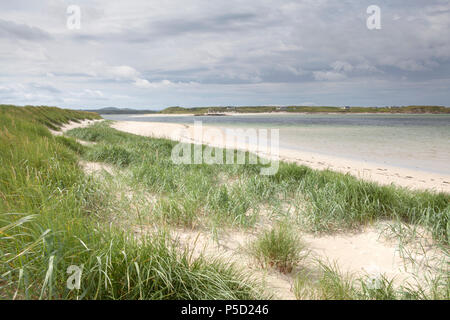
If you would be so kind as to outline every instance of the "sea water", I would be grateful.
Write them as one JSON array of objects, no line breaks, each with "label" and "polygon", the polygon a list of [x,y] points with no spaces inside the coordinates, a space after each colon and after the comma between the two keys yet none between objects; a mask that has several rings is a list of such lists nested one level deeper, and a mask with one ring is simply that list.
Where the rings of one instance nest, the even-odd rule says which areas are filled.
[{"label": "sea water", "polygon": [[195,121],[202,121],[204,126],[214,126],[222,128],[278,128],[280,132],[280,148],[290,150],[305,151],[344,158],[438,173],[450,174],[450,115],[434,114],[427,115],[405,114],[275,114],[245,115],[230,116],[156,116],[135,117],[128,115],[103,115],[105,119],[118,120],[191,124]]}]

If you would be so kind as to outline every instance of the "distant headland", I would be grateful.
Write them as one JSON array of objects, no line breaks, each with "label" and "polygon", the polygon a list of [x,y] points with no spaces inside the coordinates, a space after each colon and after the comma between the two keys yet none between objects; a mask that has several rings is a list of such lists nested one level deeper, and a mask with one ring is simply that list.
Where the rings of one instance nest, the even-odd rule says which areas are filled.
[{"label": "distant headland", "polygon": [[101,114],[181,114],[204,115],[226,115],[235,114],[258,113],[343,113],[377,113],[381,114],[385,113],[394,114],[450,114],[450,108],[443,106],[418,106],[412,105],[410,106],[396,106],[374,107],[355,107],[345,106],[341,107],[333,106],[223,106],[201,107],[186,108],[177,106],[169,107],[159,111],[148,109],[141,109],[123,108],[109,107],[105,108],[84,110],[94,112]]}]

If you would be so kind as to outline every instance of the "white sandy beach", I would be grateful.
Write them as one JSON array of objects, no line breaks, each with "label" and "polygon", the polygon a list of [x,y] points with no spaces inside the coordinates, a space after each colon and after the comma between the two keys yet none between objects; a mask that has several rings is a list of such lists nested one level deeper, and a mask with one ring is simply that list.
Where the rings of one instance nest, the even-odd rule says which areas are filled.
[{"label": "white sandy beach", "polygon": [[[315,153],[294,150],[280,149],[280,160],[289,162],[293,162],[313,168],[321,170],[328,169],[343,173],[348,173],[357,177],[382,184],[393,184],[414,189],[450,192],[450,175],[446,175],[404,168],[389,166],[343,158],[327,156]],[[126,132],[144,136],[163,138],[167,138],[182,141],[189,141],[195,143],[199,143],[199,141],[188,139],[181,132],[183,129],[190,133],[189,136],[193,138],[193,126],[189,125],[169,123],[143,122],[125,121],[117,121],[111,127]],[[215,147],[224,147],[224,142],[216,141],[205,135],[203,137],[203,143]],[[210,129],[219,129],[215,127],[202,126],[204,132]],[[239,149],[248,150],[248,145],[237,146]]]},{"label": "white sandy beach", "polygon": [[[388,241],[382,234],[382,230],[388,226],[389,222],[384,226],[382,222],[372,226],[367,226],[358,232],[354,233],[322,235],[304,233],[302,237],[310,250],[310,257],[335,264],[343,273],[363,275],[369,275],[375,279],[381,275],[394,280],[395,286],[407,281],[414,283],[415,277],[423,278],[422,269],[408,265],[408,259],[403,259],[397,241]],[[287,150],[280,150],[280,159],[286,161],[292,161],[318,170],[327,169],[350,174],[360,178],[383,184],[393,184],[414,189],[426,189],[450,192],[450,185],[445,181],[450,181],[450,177],[426,172],[384,166],[312,153]],[[295,273],[284,275],[272,271],[262,273],[252,265],[251,259],[243,253],[243,249],[254,237],[254,233],[232,231],[218,243],[202,232],[178,231],[175,236],[183,238],[186,244],[196,243],[201,250],[213,256],[226,257],[229,261],[233,261],[254,273],[258,277],[262,278],[274,291],[279,299],[294,299],[292,288]],[[181,141],[199,143],[193,139],[193,126],[182,124],[123,121],[118,121],[111,126],[118,130],[143,136],[167,138]],[[417,261],[431,261],[435,263],[443,257],[439,252],[427,249],[423,252],[415,253]],[[223,147],[225,143],[218,141],[212,141],[211,137],[204,135],[203,144],[214,146]],[[203,133],[211,128],[219,129],[215,127],[203,126]],[[188,137],[179,134],[184,130]],[[249,146],[238,146],[246,150]]]},{"label": "white sandy beach", "polygon": [[[389,225],[381,222],[373,226],[367,226],[356,233],[321,235],[304,233],[302,237],[309,249],[311,259],[318,259],[334,263],[343,272],[374,277],[382,275],[395,279],[395,285],[415,279],[414,274],[422,276],[418,269],[408,265],[408,261],[401,258],[397,241],[390,241],[382,236],[381,232]],[[251,232],[239,230],[229,230],[220,236],[220,241],[215,240],[207,233],[201,231],[176,229],[173,235],[188,247],[194,244],[194,254],[207,254],[213,257],[219,256],[235,263],[250,271],[257,277],[261,278],[276,295],[277,299],[296,299],[292,289],[295,278],[295,273],[284,275],[272,270],[260,270],[244,248],[255,239],[255,235],[267,226],[263,224],[257,226],[257,232]],[[287,161],[294,161],[318,169],[329,168],[336,171],[353,173],[362,178],[384,183],[393,183],[413,188],[433,188],[438,189],[435,178],[422,172],[406,172],[396,168],[383,168],[375,167],[365,163],[350,162],[346,160],[305,153],[297,154],[287,150],[280,150],[280,158]],[[193,141],[182,136],[174,137],[174,133],[179,132],[183,129],[193,131],[193,126],[169,123],[159,123],[124,121],[117,121],[111,126],[115,129],[134,134],[152,137],[171,138],[183,141]],[[104,170],[110,174],[115,174],[115,169],[109,164],[81,161],[79,162],[87,174],[94,174]],[[442,258],[438,251],[428,250],[417,253],[417,259],[434,263]],[[88,126],[100,120],[78,122],[72,122],[62,127],[60,131],[53,131],[53,133],[59,135],[70,129]],[[423,248],[427,248],[429,235],[421,240]],[[427,183],[419,184],[418,177],[429,179]],[[401,177],[407,174],[413,175],[408,179]],[[204,132],[211,127],[204,126]],[[207,136],[204,142],[209,143]],[[381,168],[386,171],[378,172]],[[211,142],[212,146],[218,142]]]}]

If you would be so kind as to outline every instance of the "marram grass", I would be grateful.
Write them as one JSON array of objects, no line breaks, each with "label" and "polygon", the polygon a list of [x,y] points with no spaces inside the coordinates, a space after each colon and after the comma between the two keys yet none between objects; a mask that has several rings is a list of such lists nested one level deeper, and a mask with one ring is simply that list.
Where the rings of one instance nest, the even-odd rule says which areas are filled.
[{"label": "marram grass", "polygon": [[368,275],[358,277],[354,274],[347,273],[343,273],[336,264],[323,262],[319,260],[315,262],[314,268],[305,268],[299,271],[295,280],[293,290],[297,299],[306,300],[450,300],[450,289],[448,272],[430,273],[425,280],[417,281],[408,281],[399,285],[394,285],[395,278],[389,278],[382,274],[375,277]]},{"label": "marram grass", "polygon": [[[381,186],[338,173],[313,170],[303,166],[281,163],[277,174],[269,177],[259,175],[259,165],[174,165],[170,158],[174,141],[141,137],[120,132],[108,127],[107,122],[69,132],[72,137],[54,137],[47,131],[70,121],[99,118],[96,114],[44,107],[26,107],[0,106],[0,299],[257,299],[265,296],[261,287],[236,267],[217,260],[207,260],[201,256],[194,259],[189,251],[180,250],[163,231],[155,235],[136,238],[113,223],[117,209],[113,204],[117,201],[104,183],[84,174],[78,164],[79,157],[92,161],[109,163],[126,172],[130,185],[145,191],[157,200],[153,209],[139,214],[147,221],[190,228],[205,227],[217,230],[224,226],[247,228],[253,227],[262,213],[290,219],[306,230],[322,232],[350,229],[381,220],[389,219],[424,227],[431,232],[435,240],[447,247],[449,236],[450,195],[442,193],[413,191],[392,186]],[[324,277],[315,292],[323,298],[433,298],[448,297],[448,276],[433,280],[437,284],[428,289],[405,288],[404,293],[393,292],[387,281],[385,291],[364,293],[360,287],[339,282],[333,272],[324,267],[318,270]],[[83,267],[80,290],[69,290],[66,285],[67,269],[71,265]],[[289,258],[291,239],[279,249],[274,241],[269,241],[263,252]],[[97,142],[91,146],[81,146],[74,138]]]},{"label": "marram grass", "polygon": [[[353,229],[381,220],[395,220],[425,227],[439,243],[448,244],[450,231],[450,194],[427,191],[415,191],[391,185],[383,186],[347,175],[330,171],[319,171],[303,166],[281,162],[278,172],[272,176],[259,176],[260,165],[176,165],[171,162],[171,151],[176,142],[168,140],[143,137],[125,133],[109,128],[108,123],[101,123],[90,127],[71,130],[69,134],[74,137],[98,143],[85,151],[84,157],[91,161],[104,161],[130,170],[135,183],[142,185],[150,192],[158,196],[159,217],[171,223],[192,226],[205,221],[220,225],[227,224],[249,227],[254,225],[259,210],[262,205],[269,206],[269,210],[277,211],[287,204],[291,207],[290,214],[305,228],[314,232],[326,232]],[[175,215],[167,215],[167,211],[172,211]]]},{"label": "marram grass", "polygon": [[[148,237],[142,236],[139,241],[116,227],[103,223],[109,219],[101,217],[109,212],[110,195],[100,183],[84,175],[78,164],[76,152],[84,152],[84,148],[71,138],[52,136],[46,127],[57,129],[59,125],[72,121],[99,118],[95,114],[43,107],[26,107],[0,106],[0,299],[255,299],[264,297],[256,284],[237,268],[216,260],[207,260],[202,257],[193,258],[189,252],[179,250],[168,236],[162,233]],[[67,286],[68,268],[73,265],[82,268],[80,289],[69,290]],[[118,165],[127,165],[126,161],[117,161]],[[125,153],[119,153],[118,158],[123,157]]]},{"label": "marram grass", "polygon": [[263,232],[250,246],[251,253],[263,267],[269,267],[274,268],[283,273],[290,273],[307,255],[306,245],[304,245],[299,237],[289,224],[284,222],[278,224],[271,229]]}]

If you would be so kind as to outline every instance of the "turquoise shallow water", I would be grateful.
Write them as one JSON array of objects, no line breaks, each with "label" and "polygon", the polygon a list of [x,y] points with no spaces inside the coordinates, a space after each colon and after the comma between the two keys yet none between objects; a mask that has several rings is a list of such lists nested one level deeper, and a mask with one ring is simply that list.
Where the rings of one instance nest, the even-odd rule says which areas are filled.
[{"label": "turquoise shallow water", "polygon": [[280,148],[313,152],[322,154],[394,166],[439,173],[450,174],[450,115],[397,115],[355,114],[351,115],[325,114],[298,114],[290,115],[280,114],[278,115],[249,115],[214,117],[148,117],[136,118],[125,115],[103,115],[105,119],[118,120],[193,124],[196,121],[202,121],[204,125],[235,128],[280,128]]}]

